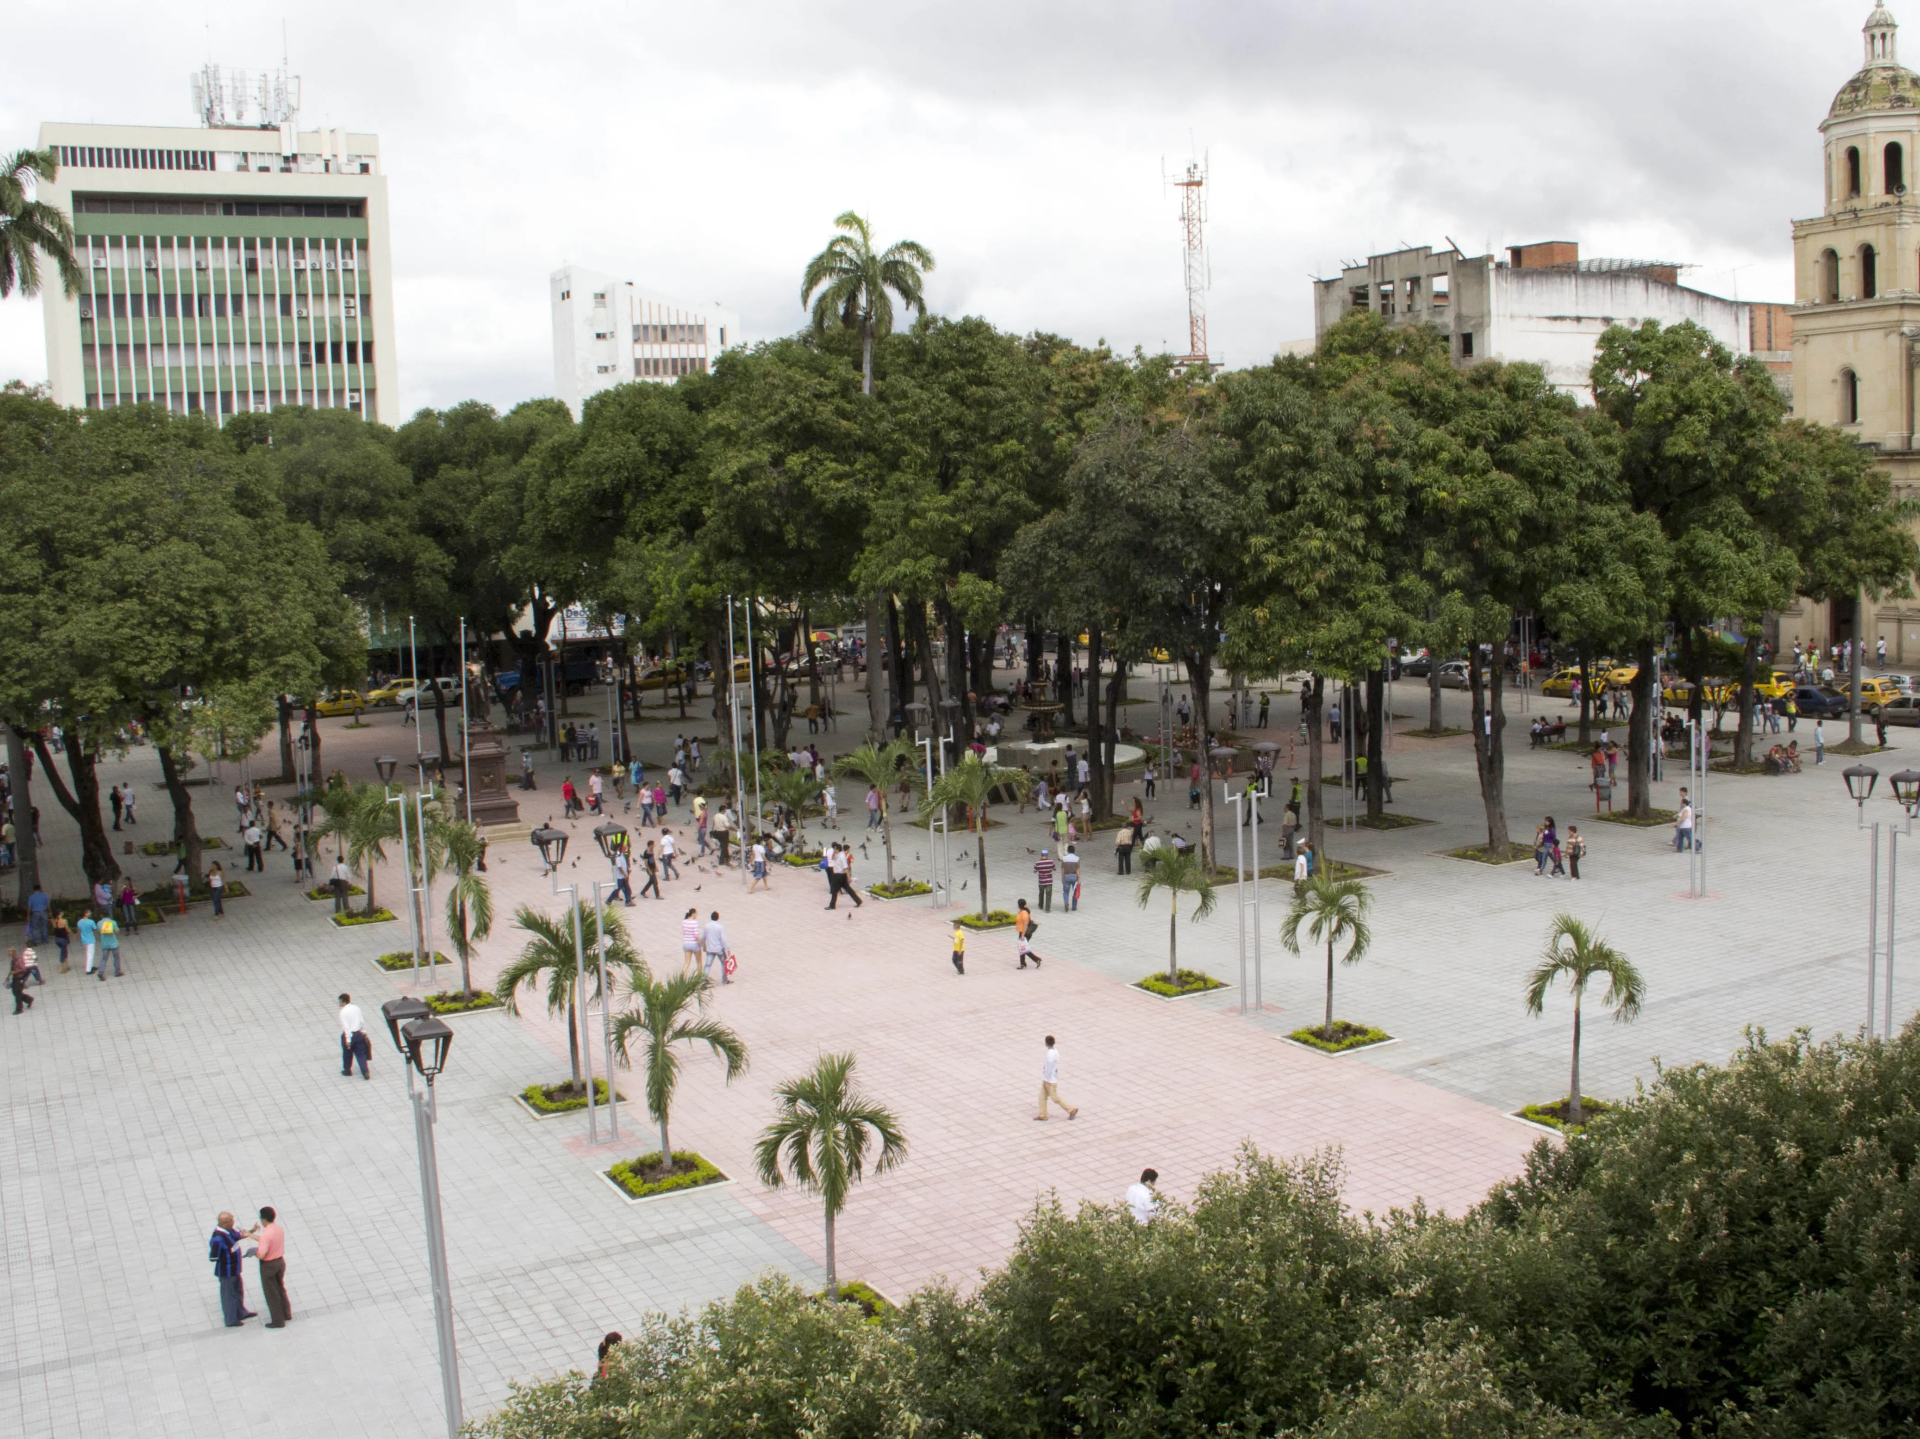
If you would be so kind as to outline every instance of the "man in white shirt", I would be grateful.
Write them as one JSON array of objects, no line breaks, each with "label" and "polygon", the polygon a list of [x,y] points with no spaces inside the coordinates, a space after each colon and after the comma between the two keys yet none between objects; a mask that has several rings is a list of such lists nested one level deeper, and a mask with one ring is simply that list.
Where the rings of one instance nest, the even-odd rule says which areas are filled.
[{"label": "man in white shirt", "polygon": [[1152,1218],[1157,1209],[1158,1201],[1152,1186],[1157,1183],[1158,1175],[1156,1169],[1148,1168],[1142,1171],[1139,1181],[1129,1186],[1125,1193],[1125,1201],[1128,1205],[1136,1222],[1144,1224]]},{"label": "man in white shirt", "polygon": [[1058,1091],[1059,1059],[1054,1036],[1048,1034],[1045,1038],[1045,1051],[1037,1121],[1045,1122],[1049,1117],[1049,1101],[1057,1104],[1066,1111],[1070,1120],[1077,1118],[1077,1108],[1067,1103]]},{"label": "man in white shirt", "polygon": [[246,871],[264,871],[263,832],[258,823],[250,820],[242,833]]},{"label": "man in white shirt", "polygon": [[680,879],[675,862],[677,852],[677,846],[671,831],[663,828],[660,848],[661,870],[664,878]]},{"label": "man in white shirt", "polygon": [[351,872],[343,857],[338,857],[331,873],[330,882],[334,897],[336,914],[344,913],[348,908],[352,882]]},{"label": "man in white shirt", "polygon": [[1299,847],[1295,855],[1293,877],[1296,882],[1305,882],[1309,876],[1311,846],[1303,843]]},{"label": "man in white shirt", "polygon": [[1695,823],[1694,811],[1689,798],[1687,790],[1683,788],[1680,793],[1680,806],[1677,814],[1674,841],[1676,851],[1684,852],[1692,846]]},{"label": "man in white shirt", "polygon": [[351,1077],[353,1063],[357,1058],[363,1079],[371,1080],[369,1070],[371,1050],[370,1039],[364,1028],[362,1013],[359,1007],[352,1002],[349,994],[342,992],[339,996],[339,1020],[342,1031],[341,1046],[343,1069],[343,1077]]}]

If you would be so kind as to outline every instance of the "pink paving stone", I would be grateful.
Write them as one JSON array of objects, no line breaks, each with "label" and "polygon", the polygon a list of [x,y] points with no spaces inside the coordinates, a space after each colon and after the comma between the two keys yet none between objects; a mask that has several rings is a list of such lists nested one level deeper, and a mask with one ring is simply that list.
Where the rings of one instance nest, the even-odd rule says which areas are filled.
[{"label": "pink paving stone", "polygon": [[[1145,1165],[1157,1168],[1164,1193],[1189,1198],[1204,1175],[1228,1166],[1243,1143],[1283,1156],[1336,1147],[1343,1151],[1347,1202],[1377,1212],[1416,1200],[1458,1213],[1518,1168],[1537,1135],[1490,1108],[1350,1058],[1331,1059],[1280,1041],[1206,999],[1167,1003],[1070,962],[1075,941],[1052,925],[1055,953],[1041,971],[1016,971],[1010,931],[970,936],[965,977],[951,972],[948,938],[952,909],[936,914],[923,899],[824,913],[824,882],[813,872],[780,870],[772,894],[743,895],[740,879],[683,862],[683,879],[624,913],[645,956],[667,970],[679,965],[679,923],[687,905],[719,910],[742,966],[736,985],[715,991],[713,1008],[748,1041],[753,1067],[730,1087],[704,1048],[688,1056],[671,1121],[675,1148],[697,1148],[740,1182],[728,1191],[818,1260],[825,1253],[818,1204],[804,1193],[765,1190],[752,1176],[752,1143],[773,1110],[772,1088],[828,1050],[854,1051],[862,1086],[897,1112],[911,1149],[904,1166],[858,1186],[838,1227],[839,1270],[898,1296],[941,1275],[965,1286],[1008,1254],[1023,1220],[1050,1191],[1070,1208],[1084,1201],[1114,1202]],[[557,910],[531,844],[497,844],[490,858],[497,922],[475,980],[485,984],[518,946],[510,915],[520,902]],[[554,1139],[598,1166],[657,1147],[657,1133],[637,1103],[622,1110],[623,1145],[588,1151],[584,1118],[553,1122]],[[1060,1040],[1062,1093],[1081,1110],[1078,1120],[1034,1121],[1044,1034]],[[586,821],[575,822],[563,880],[586,883],[606,873]],[[551,1079],[565,1076],[566,1032],[528,995],[521,1019],[556,1057]],[[1140,949],[1141,972],[1160,963],[1157,928]],[[381,875],[381,893],[398,893],[397,873]]]}]

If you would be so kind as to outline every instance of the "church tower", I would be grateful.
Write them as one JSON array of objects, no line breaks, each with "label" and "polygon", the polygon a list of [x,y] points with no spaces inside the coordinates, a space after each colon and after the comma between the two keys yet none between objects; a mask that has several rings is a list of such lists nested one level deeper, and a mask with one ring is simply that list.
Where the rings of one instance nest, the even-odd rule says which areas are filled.
[{"label": "church tower", "polygon": [[[1900,496],[1920,496],[1920,448],[1916,448],[1916,365],[1920,365],[1920,201],[1912,191],[1920,148],[1920,76],[1898,65],[1896,21],[1884,4],[1876,4],[1863,27],[1863,64],[1838,92],[1820,129],[1824,140],[1824,214],[1793,223],[1796,304],[1793,333],[1794,411],[1801,418],[1839,427],[1876,452]],[[1920,662],[1920,614],[1893,601],[1869,605],[1864,640],[1886,639],[1890,661]],[[1834,641],[1852,632],[1852,606],[1841,602],[1831,618]],[[1809,632],[1806,638],[1827,641],[1828,635]],[[1796,626],[1783,615],[1783,632]]]}]

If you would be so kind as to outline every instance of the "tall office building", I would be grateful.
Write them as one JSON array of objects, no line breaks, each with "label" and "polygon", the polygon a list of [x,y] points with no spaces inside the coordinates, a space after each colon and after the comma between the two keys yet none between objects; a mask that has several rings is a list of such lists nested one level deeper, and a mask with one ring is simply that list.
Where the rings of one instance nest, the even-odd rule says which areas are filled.
[{"label": "tall office building", "polygon": [[585,400],[602,390],[634,380],[669,384],[683,374],[708,371],[721,350],[742,344],[738,314],[718,306],[674,298],[572,264],[555,271],[550,279],[555,359],[555,393],[579,419]]},{"label": "tall office building", "polygon": [[43,287],[50,382],[56,402],[86,409],[149,401],[216,417],[295,404],[349,410],[391,424],[398,420],[386,187],[375,135],[299,128],[298,81],[281,74],[248,79],[210,66],[193,80],[198,128],[43,123],[39,146],[56,150],[60,173],[38,196],[72,215],[84,284],[77,298],[68,298],[55,277]]}]

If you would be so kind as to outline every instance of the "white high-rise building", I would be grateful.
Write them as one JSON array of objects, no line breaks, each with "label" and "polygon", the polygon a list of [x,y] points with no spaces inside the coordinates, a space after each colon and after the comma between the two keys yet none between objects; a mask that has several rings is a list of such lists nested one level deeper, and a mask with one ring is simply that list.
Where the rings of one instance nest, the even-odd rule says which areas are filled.
[{"label": "white high-rise building", "polygon": [[571,263],[552,273],[550,284],[553,322],[556,394],[579,419],[585,401],[597,392],[634,380],[669,383],[684,374],[708,371],[721,350],[742,345],[738,314],[722,307],[668,296]]},{"label": "white high-rise building", "polygon": [[392,425],[398,418],[387,197],[377,137],[335,129],[302,130],[297,121],[298,81],[282,74],[248,79],[210,66],[193,80],[198,128],[45,123],[38,144],[57,152],[59,175],[39,187],[39,198],[71,214],[85,286],[77,298],[67,298],[56,274],[43,279],[49,378],[56,402],[90,409],[148,401],[215,417],[291,404],[347,409]]}]

